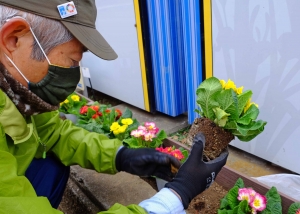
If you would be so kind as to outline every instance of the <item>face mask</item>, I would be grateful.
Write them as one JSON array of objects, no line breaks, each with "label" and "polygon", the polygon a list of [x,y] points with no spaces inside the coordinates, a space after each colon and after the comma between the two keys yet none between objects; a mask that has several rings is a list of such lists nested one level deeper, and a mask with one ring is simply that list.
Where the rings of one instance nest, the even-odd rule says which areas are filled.
[{"label": "face mask", "polygon": [[76,67],[66,68],[54,65],[51,64],[43,49],[40,44],[31,28],[30,29],[37,43],[41,49],[49,64],[48,71],[47,75],[43,79],[37,83],[33,83],[28,80],[13,62],[8,56],[6,56],[8,59],[27,82],[29,90],[38,96],[43,100],[48,103],[52,105],[57,105],[61,102],[65,100],[70,94],[74,92],[80,79],[80,67],[78,66]]}]

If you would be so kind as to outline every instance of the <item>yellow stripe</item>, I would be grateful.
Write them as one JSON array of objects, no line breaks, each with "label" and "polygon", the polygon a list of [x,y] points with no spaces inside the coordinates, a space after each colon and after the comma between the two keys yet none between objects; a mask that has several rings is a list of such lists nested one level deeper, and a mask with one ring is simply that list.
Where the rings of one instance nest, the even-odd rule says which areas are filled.
[{"label": "yellow stripe", "polygon": [[212,52],[212,15],[211,0],[205,0],[203,1],[204,15],[204,31],[205,59],[205,77],[208,78],[212,76],[213,74]]},{"label": "yellow stripe", "polygon": [[145,63],[144,50],[143,46],[142,33],[140,17],[139,2],[138,0],[134,0],[134,6],[136,19],[136,23],[138,40],[139,51],[141,68],[142,80],[143,91],[144,97],[144,102],[145,110],[149,112],[150,112],[149,98],[148,93],[147,81]]}]

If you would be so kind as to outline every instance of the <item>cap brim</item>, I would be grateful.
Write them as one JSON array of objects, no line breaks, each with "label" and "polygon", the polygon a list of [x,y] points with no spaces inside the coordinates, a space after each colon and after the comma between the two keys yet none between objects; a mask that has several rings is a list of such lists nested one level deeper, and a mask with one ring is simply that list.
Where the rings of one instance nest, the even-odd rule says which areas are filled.
[{"label": "cap brim", "polygon": [[99,57],[106,60],[113,60],[117,58],[118,56],[115,52],[103,37],[96,29],[88,27],[82,25],[74,24],[69,22],[61,21],[62,24],[72,33],[74,37],[80,41],[87,49]]}]

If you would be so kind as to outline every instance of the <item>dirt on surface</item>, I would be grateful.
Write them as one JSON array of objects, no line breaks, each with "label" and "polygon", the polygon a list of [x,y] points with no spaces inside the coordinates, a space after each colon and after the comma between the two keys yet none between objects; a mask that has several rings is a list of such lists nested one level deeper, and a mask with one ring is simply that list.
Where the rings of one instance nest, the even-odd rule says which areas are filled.
[{"label": "dirt on surface", "polygon": [[188,214],[217,214],[217,210],[219,209],[220,205],[220,201],[227,193],[227,192],[222,186],[215,182],[209,187],[209,188],[194,198],[191,202],[187,210]]},{"label": "dirt on surface", "polygon": [[207,118],[196,118],[193,123],[191,127],[187,136],[187,143],[188,145],[192,145],[193,140],[196,134],[200,133],[201,131],[205,136],[205,146],[203,154],[203,159],[208,161],[214,159],[219,156],[234,138],[234,135],[231,133],[226,131],[222,128],[217,125],[212,121]]},{"label": "dirt on surface", "polygon": [[[227,194],[227,190],[226,190],[220,185],[216,182],[214,182],[209,188],[200,194],[195,197],[191,202],[187,210],[186,210],[188,214],[217,214],[217,210],[219,209],[220,205],[220,200]],[[141,178],[144,180],[154,189],[158,191],[155,178]]]}]

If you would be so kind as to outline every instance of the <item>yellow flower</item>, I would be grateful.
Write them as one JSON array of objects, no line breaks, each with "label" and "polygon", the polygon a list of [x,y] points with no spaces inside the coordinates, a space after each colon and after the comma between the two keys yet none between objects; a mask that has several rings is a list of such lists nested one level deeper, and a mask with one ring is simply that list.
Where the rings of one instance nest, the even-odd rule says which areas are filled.
[{"label": "yellow flower", "polygon": [[248,110],[251,105],[251,97],[247,102],[244,108],[244,113]]},{"label": "yellow flower", "polygon": [[79,101],[80,99],[81,98],[77,95],[72,95],[71,98],[73,101]]},{"label": "yellow flower", "polygon": [[122,125],[124,126],[120,126],[118,130],[119,130],[119,133],[124,133],[126,130],[128,126],[129,125]]},{"label": "yellow flower", "polygon": [[220,80],[220,82],[222,86],[223,90],[224,89],[226,84],[225,80]]},{"label": "yellow flower", "polygon": [[122,119],[121,122],[122,124],[127,125],[131,125],[133,122],[134,121],[130,118],[124,118],[126,119]]},{"label": "yellow flower", "polygon": [[69,100],[67,98],[63,103],[67,104],[68,102],[69,104]]},{"label": "yellow flower", "polygon": [[120,125],[119,126],[118,122],[113,122],[111,126],[110,127],[110,131],[115,131],[119,129]]},{"label": "yellow flower", "polygon": [[117,129],[113,131],[114,135],[117,135],[121,132],[119,130],[121,129]]},{"label": "yellow flower", "polygon": [[251,102],[251,97],[247,102],[244,108],[244,113],[249,109],[251,105],[255,105],[258,109],[258,104],[257,104],[253,102]]},{"label": "yellow flower", "polygon": [[235,93],[236,91],[237,95],[242,94],[243,88],[245,87],[242,86],[238,88],[236,88]]},{"label": "yellow flower", "polygon": [[236,90],[236,86],[234,82],[233,81],[229,79],[224,88],[225,89],[231,89]]},{"label": "yellow flower", "polygon": [[61,106],[65,103],[63,102],[61,102],[60,105]]}]

